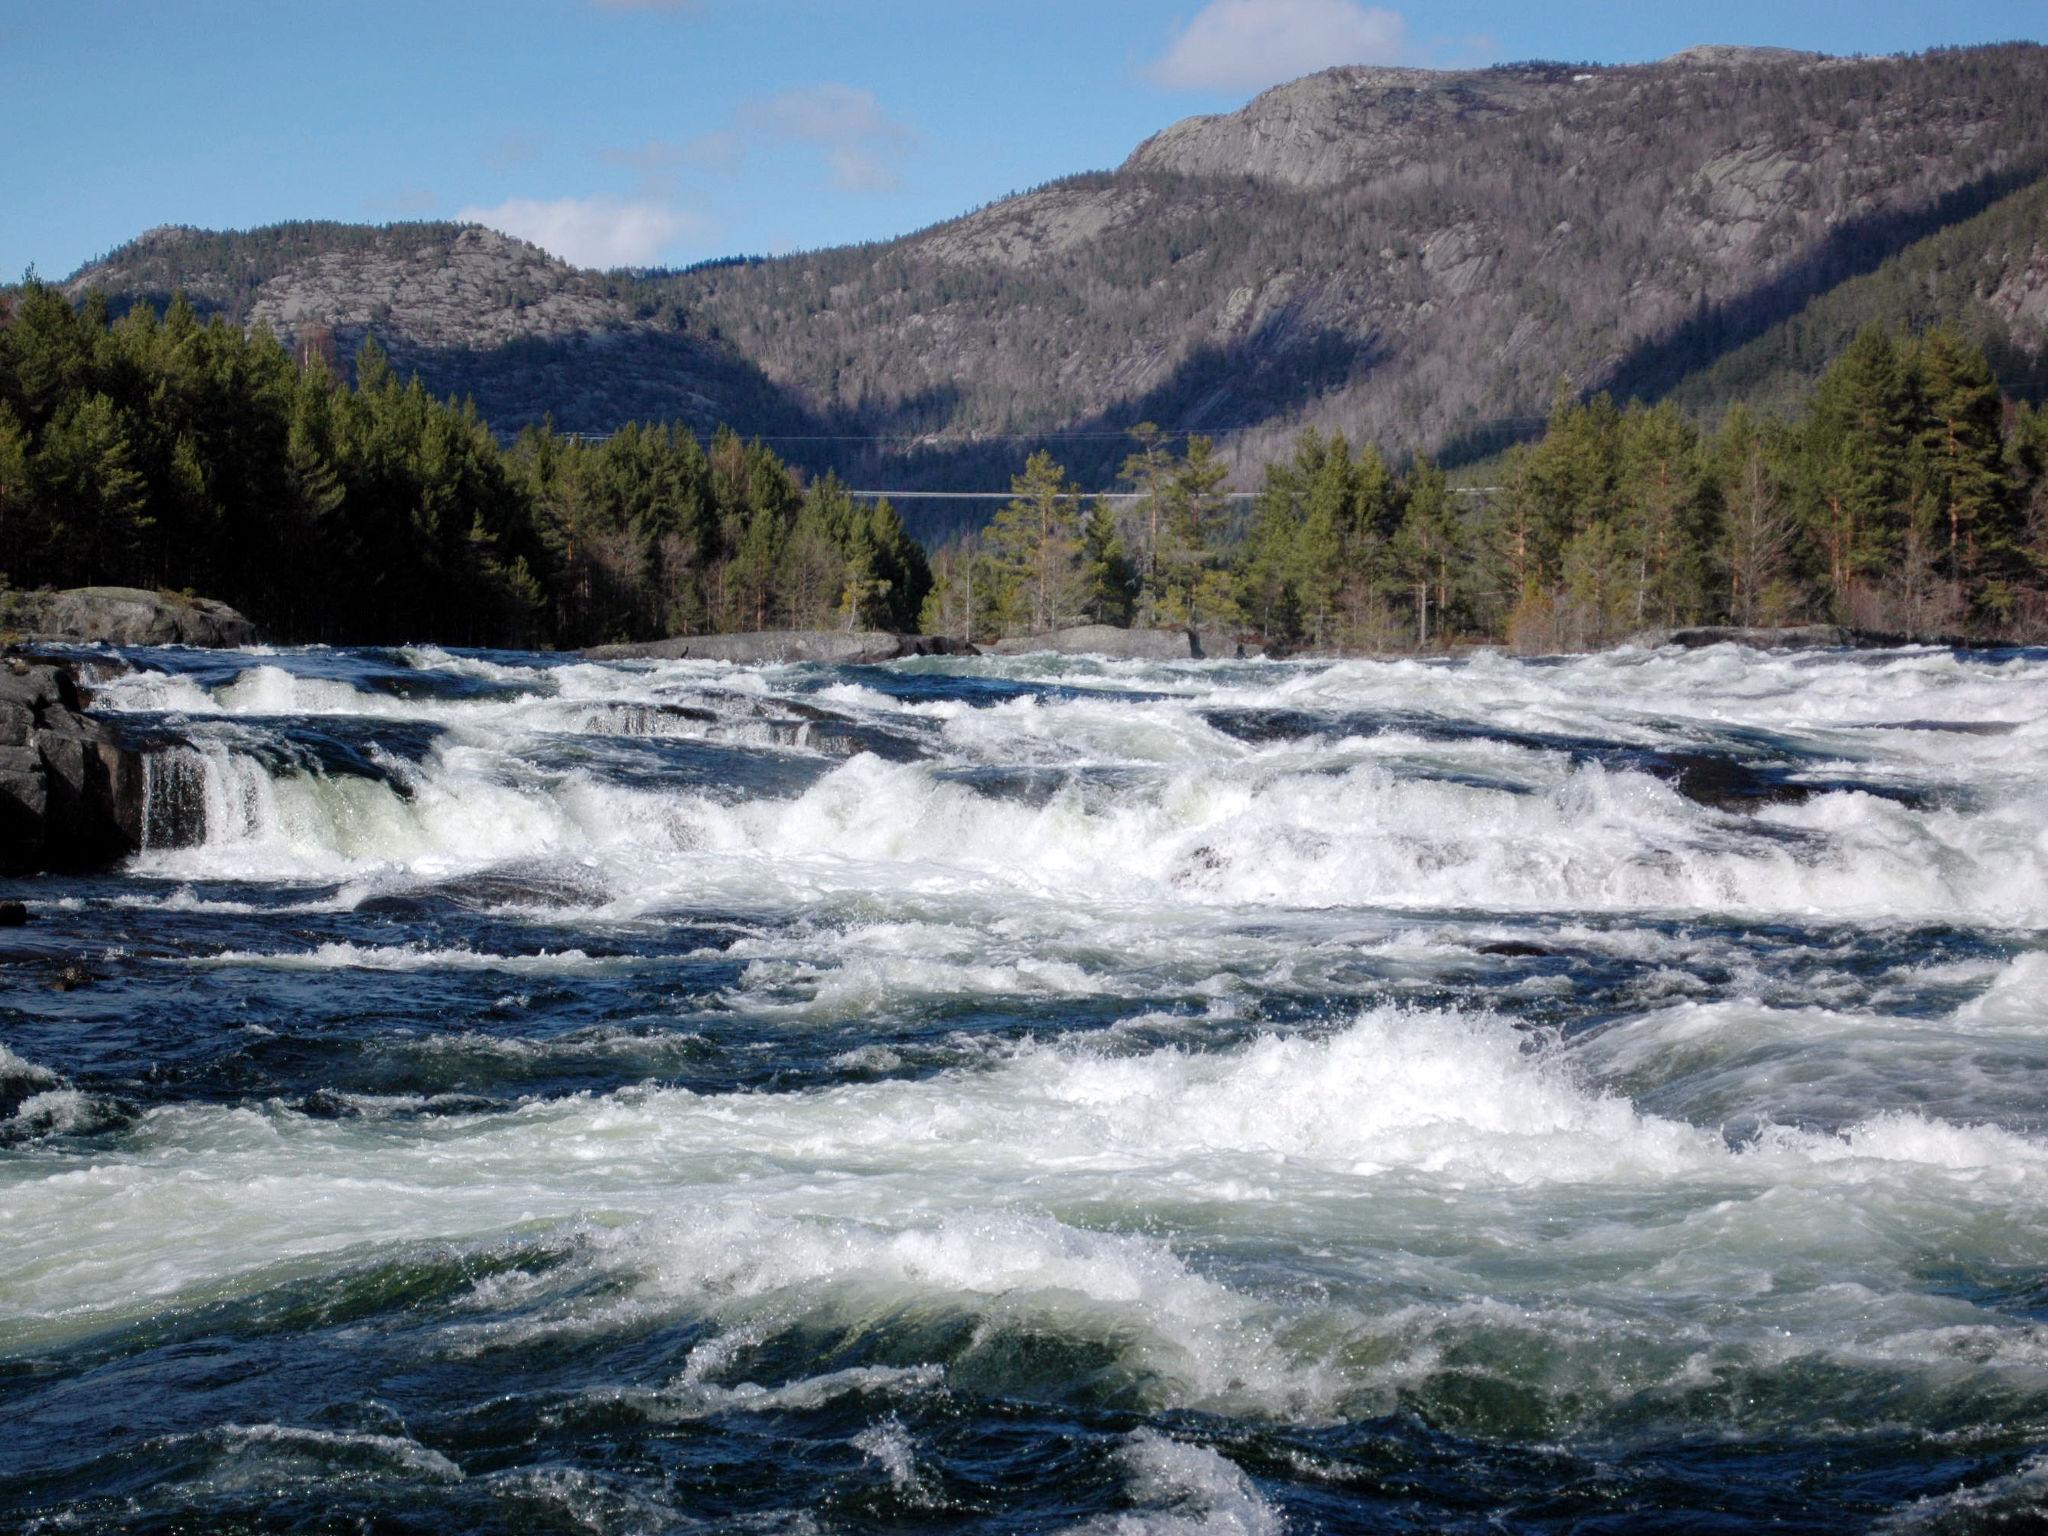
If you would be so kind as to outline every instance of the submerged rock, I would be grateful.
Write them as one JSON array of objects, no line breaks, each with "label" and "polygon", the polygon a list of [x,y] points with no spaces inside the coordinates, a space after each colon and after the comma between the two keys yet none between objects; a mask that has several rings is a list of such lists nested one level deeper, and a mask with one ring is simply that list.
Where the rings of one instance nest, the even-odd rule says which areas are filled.
[{"label": "submerged rock", "polygon": [[69,992],[95,983],[101,978],[80,961],[69,961],[60,966],[50,983],[51,989],[62,992]]},{"label": "submerged rock", "polygon": [[11,659],[0,671],[0,868],[16,872],[47,868],[85,869],[113,862],[140,847],[145,786],[143,755],[121,742],[108,727],[84,714],[75,676],[68,666]]},{"label": "submerged rock", "polygon": [[581,654],[590,660],[706,660],[748,665],[812,663],[860,665],[920,656],[973,655],[976,649],[962,641],[942,636],[907,635],[878,631],[796,631],[792,630],[673,637],[659,641],[604,645],[585,649]]},{"label": "submerged rock", "polygon": [[89,587],[52,592],[0,592],[0,629],[14,630],[29,638],[128,646],[180,645],[219,648],[249,645],[258,639],[254,624],[236,610],[216,600],[123,587]]}]

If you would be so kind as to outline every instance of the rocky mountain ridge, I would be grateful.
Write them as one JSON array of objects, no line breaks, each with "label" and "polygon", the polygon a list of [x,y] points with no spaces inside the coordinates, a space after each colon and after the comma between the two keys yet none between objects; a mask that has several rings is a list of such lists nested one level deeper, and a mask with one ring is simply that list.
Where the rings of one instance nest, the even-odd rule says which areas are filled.
[{"label": "rocky mountain ridge", "polygon": [[[238,320],[345,348],[369,331],[438,390],[466,391],[502,427],[551,415],[564,427],[601,431],[635,415],[733,421],[745,431],[878,438],[812,452],[837,467],[931,484],[1003,483],[1033,434],[1075,434],[1073,457],[1095,478],[1114,467],[1116,431],[1141,419],[1222,435],[1244,461],[1259,462],[1305,423],[1404,449],[1475,452],[1543,413],[1558,386],[1661,395],[1907,249],[2022,194],[2048,174],[2048,48],[2013,45],[1859,60],[1710,47],[1647,66],[1517,65],[1462,73],[1345,67],[1274,88],[1234,113],[1176,123],[1141,144],[1117,171],[1073,177],[892,242],[672,273],[581,273],[506,237],[450,226],[284,226],[294,237],[153,235],[78,274],[71,286],[129,299],[179,288]],[[2001,327],[2021,352],[2048,344],[2048,288],[2022,259],[1971,309],[1971,324]]]}]

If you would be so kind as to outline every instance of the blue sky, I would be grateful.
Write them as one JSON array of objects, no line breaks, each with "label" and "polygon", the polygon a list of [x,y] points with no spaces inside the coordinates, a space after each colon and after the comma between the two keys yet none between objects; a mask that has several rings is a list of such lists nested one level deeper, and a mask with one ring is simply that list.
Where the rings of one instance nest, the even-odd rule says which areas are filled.
[{"label": "blue sky", "polygon": [[1341,61],[1455,65],[1537,57],[1634,63],[1707,41],[1870,53],[2048,35],[2045,0],[1984,0],[1935,7],[1918,0],[1742,0],[1700,5],[1451,0],[1383,5],[1354,0],[316,0],[0,0],[0,281],[32,265],[55,278],[158,223],[233,229],[298,217],[370,221],[468,216],[509,229],[587,265],[675,265],[723,254],[782,251],[900,234],[1062,174],[1115,165],[1145,135],[1186,114],[1232,109],[1265,85]]}]

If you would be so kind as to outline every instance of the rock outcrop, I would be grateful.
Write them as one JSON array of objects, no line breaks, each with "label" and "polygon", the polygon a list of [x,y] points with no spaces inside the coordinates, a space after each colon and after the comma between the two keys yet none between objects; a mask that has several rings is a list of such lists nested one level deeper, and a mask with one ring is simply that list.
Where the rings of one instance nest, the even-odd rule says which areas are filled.
[{"label": "rock outcrop", "polygon": [[[77,273],[66,292],[103,289],[115,303],[183,291],[199,306],[345,360],[368,331],[436,394],[470,395],[500,431],[551,416],[564,430],[607,431],[629,420],[728,421],[744,434],[819,435],[800,457],[880,485],[954,490],[1005,485],[1013,463],[983,431],[991,421],[1084,431],[1062,447],[1077,480],[1108,486],[1128,447],[1110,428],[1148,419],[1229,438],[1240,465],[1280,456],[1303,424],[1395,449],[1476,451],[1541,422],[1559,383],[1651,397],[1919,241],[2039,187],[2048,164],[2048,48],[2016,44],[1844,60],[1717,46],[1628,67],[1536,63],[1462,72],[1344,66],[1272,88],[1234,112],[1175,123],[1143,142],[1119,169],[1070,177],[889,242],[633,275],[578,272],[510,238],[463,226],[290,224],[236,235],[160,229]],[[1933,311],[1913,283],[1856,308],[1856,324],[1943,320],[2038,356],[2048,332],[2033,206],[1948,252],[1935,271],[1952,295]],[[1801,383],[1828,349],[1792,346]],[[1732,397],[1721,390],[1699,412],[1716,417]]]},{"label": "rock outcrop", "polygon": [[606,645],[585,649],[581,654],[590,660],[702,660],[749,665],[810,663],[846,665],[872,664],[909,657],[976,654],[974,647],[948,637],[898,634],[879,631],[767,631],[676,637],[660,641]]},{"label": "rock outcrop", "polygon": [[123,587],[89,587],[51,592],[0,592],[0,629],[11,630],[28,639],[131,646],[179,645],[214,648],[249,645],[258,639],[254,624],[236,610],[216,600]]},{"label": "rock outcrop", "polygon": [[0,668],[0,869],[17,873],[43,869],[82,869],[106,865],[140,847],[146,782],[142,755],[122,744],[104,724],[85,715],[75,676],[68,667],[10,656]]},{"label": "rock outcrop", "polygon": [[1098,624],[1003,639],[987,649],[990,654],[1011,656],[1045,652],[1068,655],[1093,655],[1120,659],[1182,660],[1242,656],[1242,648],[1226,637],[1182,629],[1130,629]]}]

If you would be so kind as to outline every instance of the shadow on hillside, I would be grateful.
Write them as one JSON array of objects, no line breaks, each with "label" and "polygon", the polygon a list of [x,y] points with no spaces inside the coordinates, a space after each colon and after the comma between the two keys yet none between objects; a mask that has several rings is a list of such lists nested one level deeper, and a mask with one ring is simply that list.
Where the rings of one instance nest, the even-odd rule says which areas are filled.
[{"label": "shadow on hillside", "polygon": [[[1208,345],[1191,353],[1155,386],[1057,428],[911,446],[900,450],[868,442],[819,455],[786,455],[816,471],[831,467],[854,484],[873,488],[1005,492],[1032,452],[1047,449],[1085,490],[1116,488],[1123,463],[1135,446],[1128,429],[1149,420],[1180,436],[1193,432],[1225,437],[1303,407],[1325,391],[1351,381],[1380,362],[1385,354],[1376,338],[1364,344],[1341,332],[1320,328],[1266,348],[1252,344]],[[995,505],[984,500],[952,504],[911,502],[898,507],[914,534],[929,542],[985,521]],[[890,412],[887,418],[842,425],[847,433],[908,435],[897,423],[935,420],[931,401],[922,398]]]},{"label": "shadow on hillside", "polygon": [[1618,398],[1658,399],[1675,388],[1686,375],[1713,362],[1799,312],[1808,303],[1839,284],[1872,271],[1917,242],[1976,215],[2042,177],[2048,164],[2038,160],[1991,174],[1949,192],[1919,208],[1875,213],[1841,224],[1806,257],[1769,282],[1723,305],[1703,308],[1670,335],[1638,347],[1617,365],[1606,387]]}]

